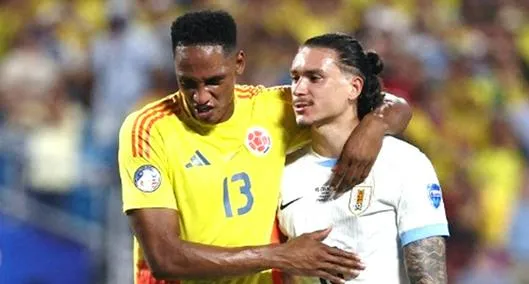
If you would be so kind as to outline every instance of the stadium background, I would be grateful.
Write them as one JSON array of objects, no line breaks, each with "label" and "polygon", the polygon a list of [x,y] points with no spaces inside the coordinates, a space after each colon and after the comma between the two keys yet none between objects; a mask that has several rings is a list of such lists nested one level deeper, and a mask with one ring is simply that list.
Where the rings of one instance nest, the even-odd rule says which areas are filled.
[{"label": "stadium background", "polygon": [[299,43],[310,36],[331,31],[342,31],[356,34],[368,48],[376,50],[385,60],[384,82],[387,90],[406,98],[414,107],[414,119],[403,137],[417,145],[432,159],[441,179],[452,234],[448,247],[449,283],[529,283],[529,107],[529,1],[523,0],[306,0],[229,0],[225,1],[145,0],[104,1],[100,0],[0,0],[0,283],[32,284],[79,283],[131,283],[132,265],[129,234],[125,218],[120,213],[119,179],[116,173],[116,141],[118,128],[126,113],[144,102],[163,96],[175,89],[169,33],[170,22],[182,12],[198,8],[223,8],[233,13],[239,26],[240,44],[248,56],[246,73],[239,82],[269,85],[289,83],[288,67]]}]

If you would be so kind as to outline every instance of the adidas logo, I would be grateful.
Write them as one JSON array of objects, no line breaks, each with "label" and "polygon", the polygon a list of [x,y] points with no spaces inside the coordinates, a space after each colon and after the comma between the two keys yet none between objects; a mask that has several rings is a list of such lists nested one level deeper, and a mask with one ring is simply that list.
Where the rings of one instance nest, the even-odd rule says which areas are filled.
[{"label": "adidas logo", "polygon": [[197,150],[193,155],[190,160],[185,166],[186,168],[190,168],[196,166],[203,166],[210,165],[210,163],[201,152]]}]

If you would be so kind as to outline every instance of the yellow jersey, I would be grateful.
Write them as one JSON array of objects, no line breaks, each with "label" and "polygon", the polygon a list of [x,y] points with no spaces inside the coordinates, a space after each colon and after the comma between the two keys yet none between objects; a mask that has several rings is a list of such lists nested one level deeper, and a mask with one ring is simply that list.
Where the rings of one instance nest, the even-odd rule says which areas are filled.
[{"label": "yellow jersey", "polygon": [[[274,236],[276,209],[278,204],[280,181],[287,151],[300,146],[310,138],[310,131],[297,127],[292,109],[290,89],[286,87],[265,88],[260,86],[248,86],[236,85],[234,96],[235,107],[232,117],[227,121],[214,125],[203,124],[193,118],[182,94],[178,92],[151,104],[129,115],[120,130],[119,145],[119,167],[122,184],[123,210],[146,208],[167,208],[177,210],[180,216],[181,239],[203,244],[227,247],[263,245],[278,241]],[[135,259],[135,282],[139,284],[151,283],[277,283],[278,276],[272,271],[264,271],[250,276],[225,278],[214,281],[157,281],[151,276],[136,239],[134,243]]]}]

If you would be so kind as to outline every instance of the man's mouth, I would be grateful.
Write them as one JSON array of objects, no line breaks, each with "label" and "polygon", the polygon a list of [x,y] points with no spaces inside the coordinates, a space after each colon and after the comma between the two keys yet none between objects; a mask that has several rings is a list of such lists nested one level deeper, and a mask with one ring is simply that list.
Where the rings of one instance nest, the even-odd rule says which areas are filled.
[{"label": "man's mouth", "polygon": [[195,109],[198,114],[205,113],[206,113],[212,110],[213,108],[212,106],[205,104],[201,105],[197,105],[196,104]]},{"label": "man's mouth", "polygon": [[298,113],[303,112],[309,107],[313,105],[313,103],[308,101],[300,101],[298,102],[294,102],[293,107],[294,105],[294,111]]}]

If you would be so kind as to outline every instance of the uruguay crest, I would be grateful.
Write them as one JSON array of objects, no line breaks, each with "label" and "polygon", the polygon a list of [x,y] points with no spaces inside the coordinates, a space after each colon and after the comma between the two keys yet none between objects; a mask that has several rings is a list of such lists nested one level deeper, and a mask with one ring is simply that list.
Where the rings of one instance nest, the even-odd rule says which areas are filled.
[{"label": "uruguay crest", "polygon": [[372,198],[373,194],[373,186],[369,185],[364,185],[360,184],[360,185],[354,187],[351,190],[349,205],[350,211],[357,216],[365,212],[371,203]]},{"label": "uruguay crest", "polygon": [[442,198],[442,193],[439,184],[432,183],[427,185],[428,195],[432,205],[436,208],[437,208],[440,206]]},{"label": "uruguay crest", "polygon": [[271,150],[272,146],[272,140],[267,130],[261,127],[252,127],[248,129],[246,137],[245,145],[250,152],[257,156],[263,156],[267,154]]}]

